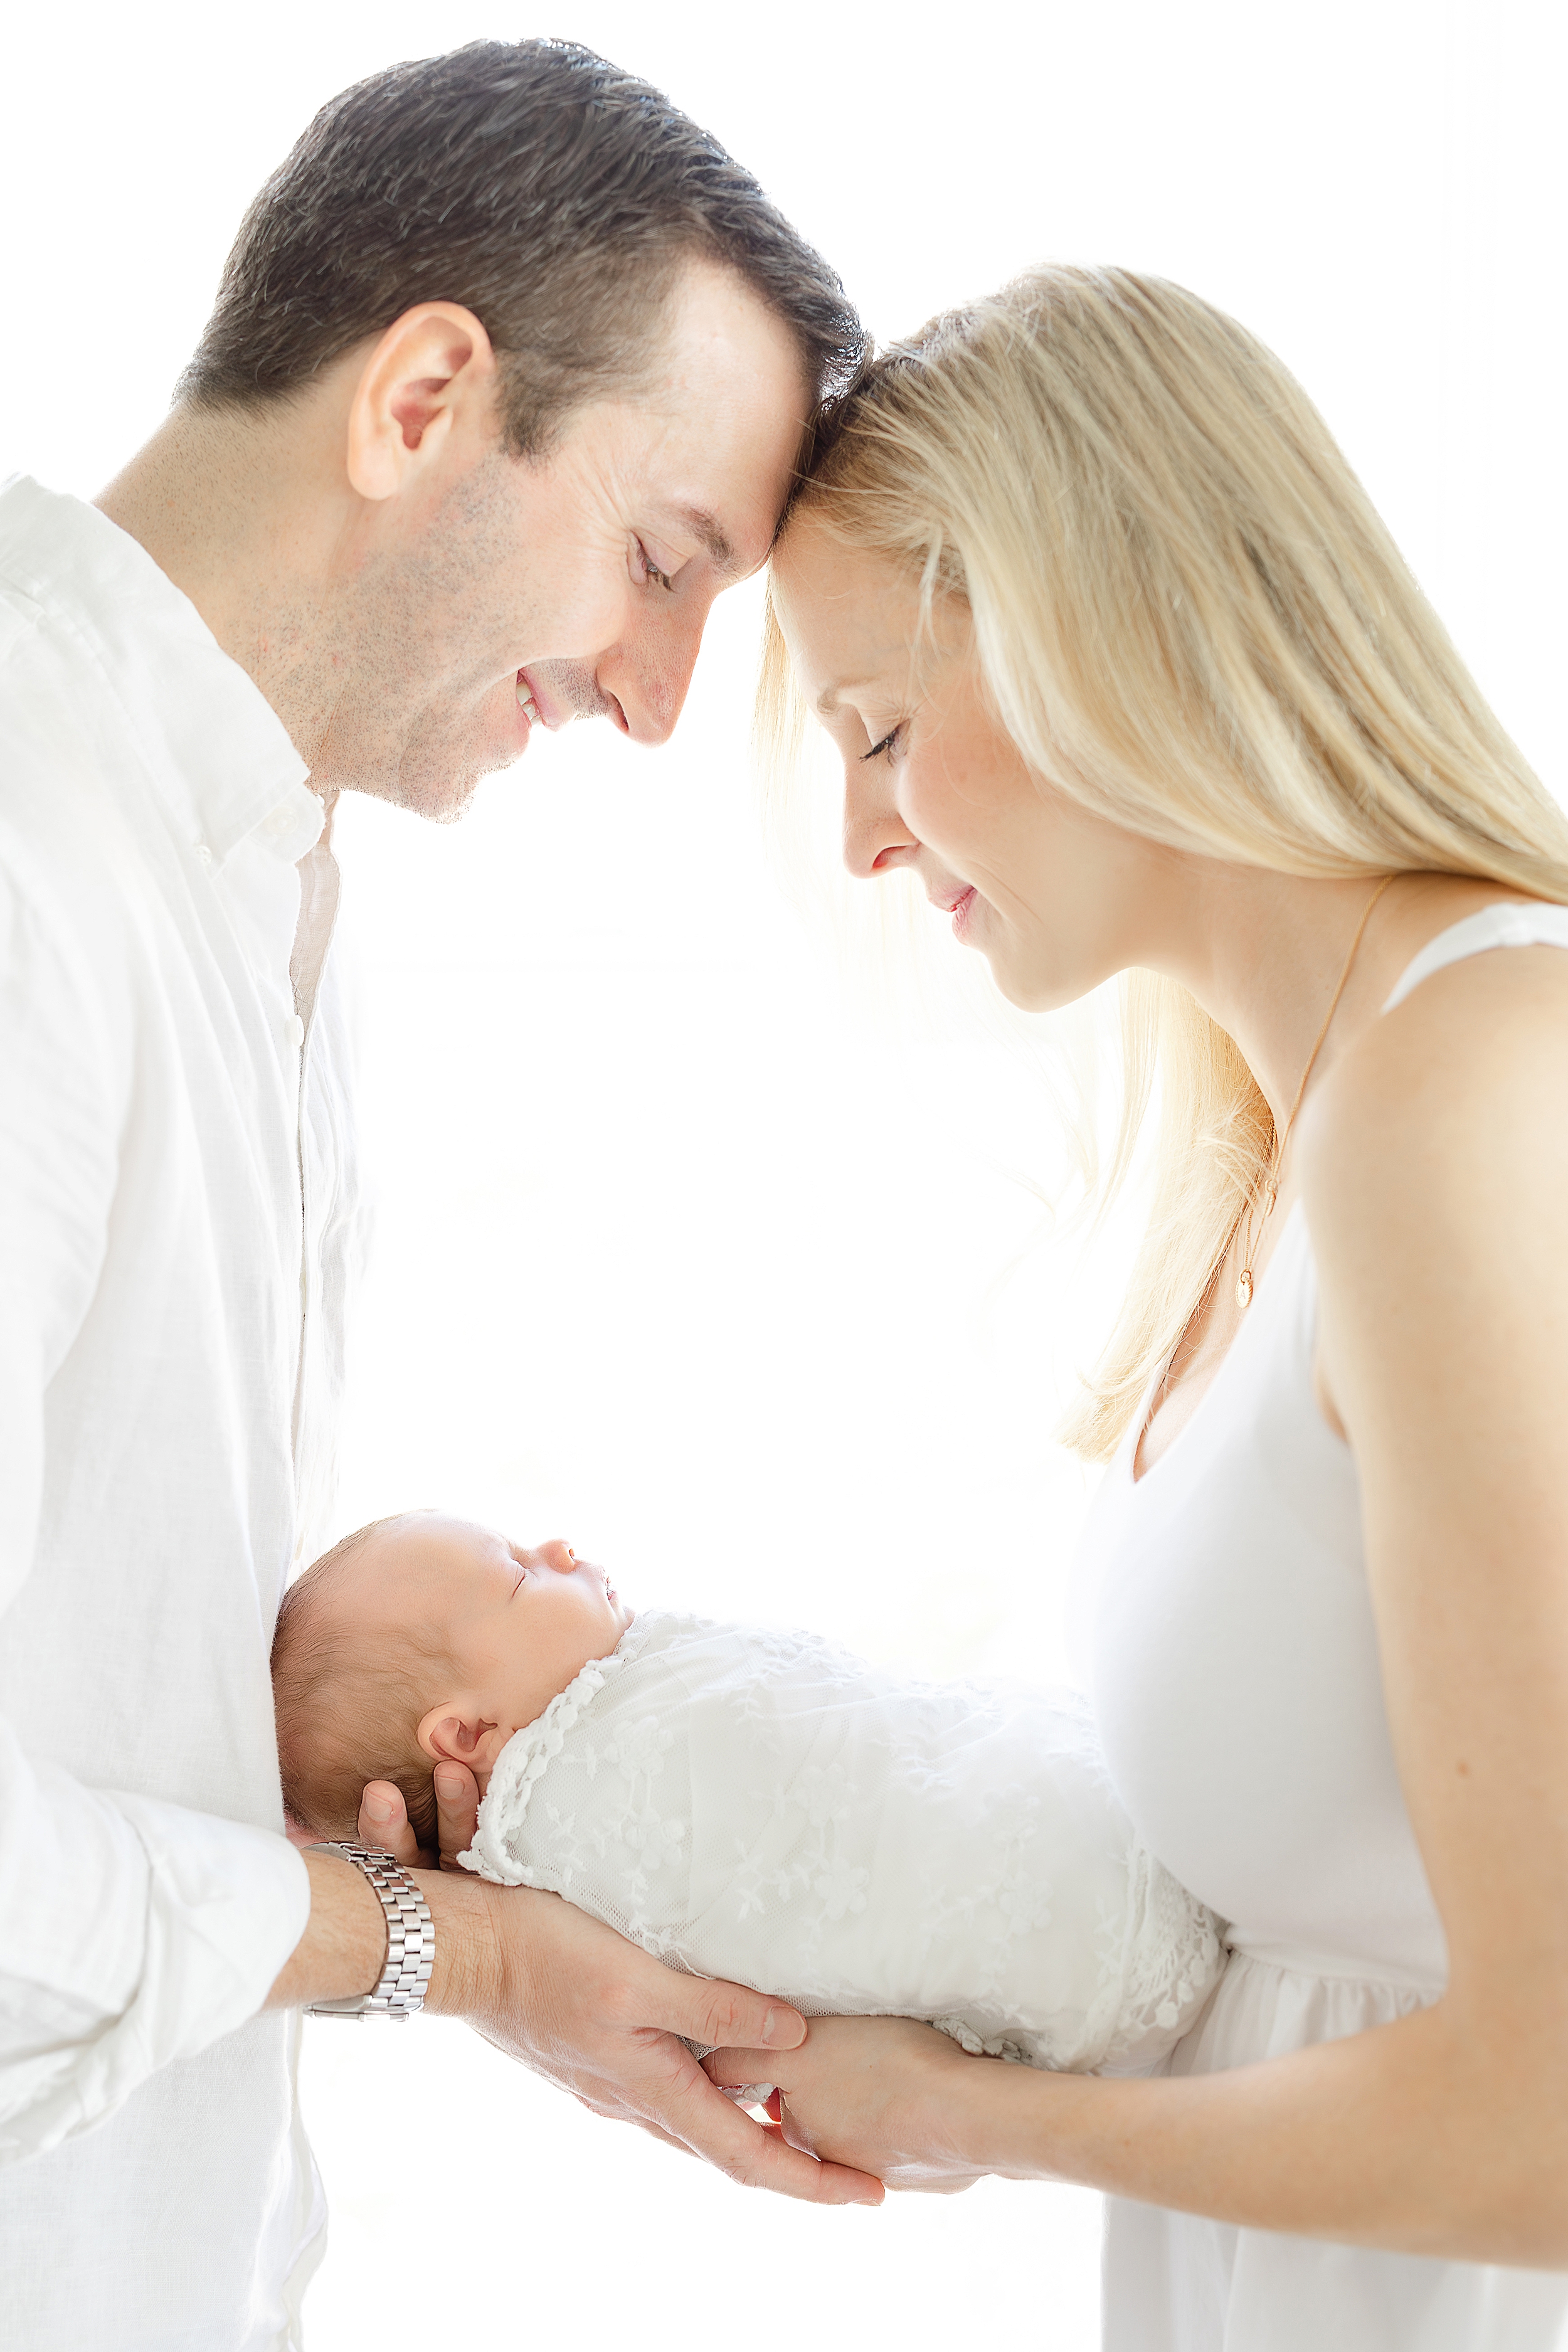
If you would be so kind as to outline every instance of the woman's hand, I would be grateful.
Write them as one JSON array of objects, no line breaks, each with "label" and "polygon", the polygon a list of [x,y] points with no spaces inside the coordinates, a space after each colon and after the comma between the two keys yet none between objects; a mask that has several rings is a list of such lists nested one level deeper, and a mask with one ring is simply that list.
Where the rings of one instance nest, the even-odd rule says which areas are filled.
[{"label": "woman's hand", "polygon": [[717,2049],[703,2063],[713,2082],[730,2089],[767,2082],[776,2086],[767,2109],[787,2145],[879,2178],[889,2189],[952,2194],[967,2188],[988,2168],[964,2152],[962,2137],[974,2092],[994,2086],[1001,2062],[968,2056],[949,2037],[919,2021],[886,2017],[813,2019],[804,2043],[790,2052]]}]

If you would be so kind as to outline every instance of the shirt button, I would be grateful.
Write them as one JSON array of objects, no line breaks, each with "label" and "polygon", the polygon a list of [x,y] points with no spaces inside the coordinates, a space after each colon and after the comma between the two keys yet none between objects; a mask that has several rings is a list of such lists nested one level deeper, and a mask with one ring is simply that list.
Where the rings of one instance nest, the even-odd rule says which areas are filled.
[{"label": "shirt button", "polygon": [[196,845],[196,854],[199,861],[205,868],[213,864],[213,854],[209,846],[204,842],[199,842]]},{"label": "shirt button", "polygon": [[303,1022],[297,1013],[291,1013],[287,1018],[285,1024],[285,1034],[290,1045],[297,1048],[302,1046],[305,1033]]}]

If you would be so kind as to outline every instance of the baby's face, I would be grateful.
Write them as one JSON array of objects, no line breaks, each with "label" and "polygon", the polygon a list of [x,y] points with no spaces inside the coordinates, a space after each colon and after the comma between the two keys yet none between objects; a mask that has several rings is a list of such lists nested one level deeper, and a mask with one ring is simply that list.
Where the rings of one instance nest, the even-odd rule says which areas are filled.
[{"label": "baby's face", "polygon": [[353,1562],[354,1621],[373,1641],[378,1629],[422,1627],[451,1663],[440,1688],[432,1688],[418,1732],[419,1744],[435,1762],[448,1755],[468,1764],[483,1784],[500,1749],[515,1731],[533,1722],[588,1663],[613,1653],[633,1618],[603,1570],[576,1559],[569,1545],[554,1540],[532,1549],[481,1527],[432,1512],[410,1515],[374,1536]]}]

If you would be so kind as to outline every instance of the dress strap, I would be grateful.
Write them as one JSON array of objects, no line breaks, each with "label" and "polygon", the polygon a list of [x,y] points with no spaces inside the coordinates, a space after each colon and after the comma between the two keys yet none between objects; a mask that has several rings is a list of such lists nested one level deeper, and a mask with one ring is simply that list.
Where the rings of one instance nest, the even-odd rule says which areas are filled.
[{"label": "dress strap", "polygon": [[1407,967],[1382,1008],[1384,1013],[1390,1012],[1427,978],[1450,964],[1497,948],[1548,944],[1568,949],[1568,907],[1543,902],[1508,902],[1489,906],[1441,931],[1426,944]]}]

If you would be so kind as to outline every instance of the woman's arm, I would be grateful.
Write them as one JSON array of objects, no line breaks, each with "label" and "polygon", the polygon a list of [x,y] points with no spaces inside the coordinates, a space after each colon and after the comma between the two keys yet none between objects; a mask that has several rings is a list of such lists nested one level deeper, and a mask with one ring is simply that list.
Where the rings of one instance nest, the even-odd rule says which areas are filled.
[{"label": "woman's arm", "polygon": [[1431,2009],[1357,2037],[1215,2075],[1122,2082],[1059,2077],[966,2059],[923,2027],[832,2020],[785,2057],[722,2054],[719,2080],[779,2082],[795,2140],[913,2187],[988,2171],[1082,2181],[1128,2197],[1249,2226],[1437,2256],[1568,2268],[1568,955],[1543,948],[1494,953],[1440,973],[1368,1032],[1324,1085],[1303,1135],[1302,1179],[1321,1282],[1323,1384],[1356,1454],[1389,1723],[1405,1796],[1449,1948],[1449,1987]]}]

